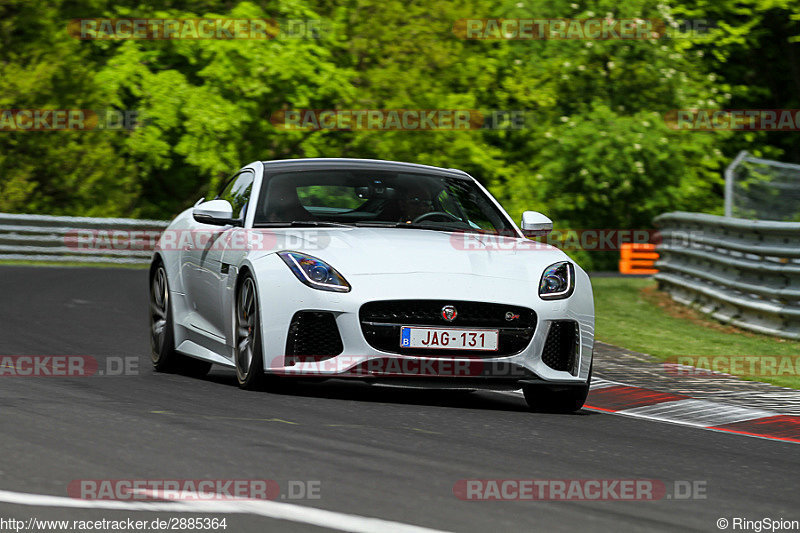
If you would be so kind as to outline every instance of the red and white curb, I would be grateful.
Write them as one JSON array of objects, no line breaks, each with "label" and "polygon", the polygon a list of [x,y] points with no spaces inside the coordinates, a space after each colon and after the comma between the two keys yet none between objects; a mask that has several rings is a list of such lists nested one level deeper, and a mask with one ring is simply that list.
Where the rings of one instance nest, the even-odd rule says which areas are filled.
[{"label": "red and white curb", "polygon": [[800,416],[787,415],[765,410],[738,406],[697,399],[682,395],[657,391],[594,378],[584,408],[591,410],[638,418],[660,421],[712,430],[787,442],[800,443]]}]

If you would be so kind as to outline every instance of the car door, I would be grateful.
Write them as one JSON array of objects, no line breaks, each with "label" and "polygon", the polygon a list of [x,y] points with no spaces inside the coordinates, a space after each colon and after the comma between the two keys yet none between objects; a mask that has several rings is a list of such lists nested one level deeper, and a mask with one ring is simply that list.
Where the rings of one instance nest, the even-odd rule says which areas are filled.
[{"label": "car door", "polygon": [[195,259],[196,269],[191,288],[199,320],[196,326],[222,339],[225,335],[225,314],[230,311],[223,306],[223,293],[227,282],[229,264],[222,261],[226,251],[231,255],[231,246],[240,246],[240,239],[232,238],[235,233],[242,230],[255,179],[255,172],[248,167],[232,177],[215,198],[227,200],[233,208],[233,218],[241,221],[240,225],[217,226],[201,224],[201,233],[195,240],[198,244],[195,249]]}]

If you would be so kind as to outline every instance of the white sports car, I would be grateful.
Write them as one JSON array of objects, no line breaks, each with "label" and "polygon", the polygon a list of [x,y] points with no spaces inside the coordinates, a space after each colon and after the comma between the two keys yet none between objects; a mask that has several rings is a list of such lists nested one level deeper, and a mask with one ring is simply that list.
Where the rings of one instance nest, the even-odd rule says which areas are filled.
[{"label": "white sports car", "polygon": [[487,190],[464,171],[389,161],[346,159],[306,159],[251,163],[234,175],[211,201],[200,201],[177,217],[160,237],[150,271],[150,314],[152,358],[156,370],[204,375],[214,363],[234,368],[241,387],[250,389],[298,378],[346,378],[419,387],[522,390],[531,409],[573,412],[583,406],[591,377],[594,319],[592,291],[588,275],[557,248],[528,239],[524,235],[545,235],[553,228],[550,219],[531,210],[522,214],[522,232]]}]

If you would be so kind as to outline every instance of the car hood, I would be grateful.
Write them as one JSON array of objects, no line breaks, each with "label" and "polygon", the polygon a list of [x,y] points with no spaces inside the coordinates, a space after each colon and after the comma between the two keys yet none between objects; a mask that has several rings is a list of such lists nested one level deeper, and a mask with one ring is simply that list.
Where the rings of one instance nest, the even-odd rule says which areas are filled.
[{"label": "car hood", "polygon": [[399,228],[294,228],[261,230],[267,234],[273,251],[291,250],[305,253],[326,261],[346,277],[375,274],[431,273],[440,274],[464,274],[518,280],[537,280],[544,268],[556,262],[569,259],[562,251],[552,246],[521,238],[500,237],[491,235]]}]

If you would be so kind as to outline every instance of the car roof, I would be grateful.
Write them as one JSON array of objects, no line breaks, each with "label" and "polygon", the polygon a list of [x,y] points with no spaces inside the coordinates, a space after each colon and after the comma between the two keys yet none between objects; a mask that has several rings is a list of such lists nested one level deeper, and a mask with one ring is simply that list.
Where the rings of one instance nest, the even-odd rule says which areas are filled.
[{"label": "car roof", "polygon": [[418,170],[446,174],[451,176],[472,179],[470,175],[460,169],[438,167],[413,163],[384,160],[349,158],[306,158],[302,159],[293,159],[262,161],[266,171],[274,167],[282,169],[299,167],[320,168],[318,167],[378,169],[404,169],[409,171]]}]

